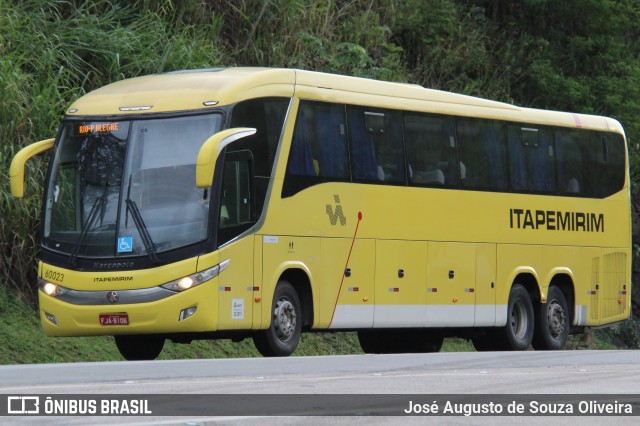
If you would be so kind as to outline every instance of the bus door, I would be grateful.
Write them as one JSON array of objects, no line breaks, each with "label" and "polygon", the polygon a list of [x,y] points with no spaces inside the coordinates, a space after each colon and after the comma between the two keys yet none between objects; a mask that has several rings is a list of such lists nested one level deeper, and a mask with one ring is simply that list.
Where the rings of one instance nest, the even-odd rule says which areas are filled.
[{"label": "bus door", "polygon": [[220,197],[219,212],[218,242],[220,247],[220,261],[230,260],[229,266],[220,274],[218,290],[219,310],[219,329],[250,329],[253,321],[254,279],[254,235],[249,235],[241,238],[237,238],[255,223],[255,213],[252,188],[252,158],[249,151],[226,153],[223,174],[223,179]]},{"label": "bus door", "polygon": [[469,327],[474,326],[475,319],[476,283],[476,244],[452,242],[428,242],[427,282],[427,327]]},{"label": "bus door", "polygon": [[375,283],[375,297],[376,303],[374,317],[374,327],[378,328],[401,327],[424,327],[427,309],[426,305],[427,297],[426,289],[427,275],[427,243],[418,241],[378,240],[376,244]]}]

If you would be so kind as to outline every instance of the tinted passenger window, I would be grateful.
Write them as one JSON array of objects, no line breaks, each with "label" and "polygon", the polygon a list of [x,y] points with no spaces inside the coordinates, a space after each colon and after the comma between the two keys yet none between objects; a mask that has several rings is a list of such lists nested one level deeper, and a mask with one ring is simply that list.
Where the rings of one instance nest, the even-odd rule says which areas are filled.
[{"label": "tinted passenger window", "polygon": [[555,178],[555,170],[553,140],[551,131],[545,128],[522,125],[508,125],[508,137],[510,172],[512,188],[517,191],[550,193],[556,191]]},{"label": "tinted passenger window", "polygon": [[507,186],[506,161],[506,150],[504,137],[503,126],[498,122],[486,120],[459,119],[457,123],[457,132],[460,162],[461,183],[463,187],[479,189],[505,190]]},{"label": "tinted passenger window", "polygon": [[589,170],[587,166],[591,163],[589,149],[589,145],[597,144],[595,136],[592,132],[578,130],[564,129],[559,129],[555,131],[557,155],[557,165],[558,187],[559,193],[563,195],[588,196],[593,194],[593,182],[589,179],[591,173],[584,173]]},{"label": "tinted passenger window", "polygon": [[605,134],[603,137],[603,147],[602,168],[601,172],[602,178],[602,183],[598,195],[603,197],[611,195],[621,190],[624,184],[625,176],[625,147],[624,140],[621,135],[611,134]]},{"label": "tinted passenger window", "polygon": [[287,166],[287,171],[283,188],[283,196],[290,196],[305,188],[324,182],[349,180],[349,172],[347,150],[345,117],[344,106],[326,103],[303,101],[299,108]]},{"label": "tinted passenger window", "polygon": [[560,193],[564,195],[571,195],[602,198],[613,194],[623,188],[625,174],[624,141],[619,135],[576,129],[557,129],[556,134],[556,143],[558,154],[558,178]]},{"label": "tinted passenger window", "polygon": [[455,133],[452,118],[436,117],[423,114],[405,113],[404,122],[408,167],[409,182],[414,185],[455,186],[458,182],[458,164],[455,140]]},{"label": "tinted passenger window", "polygon": [[348,111],[349,139],[351,150],[353,180],[364,182],[384,182],[401,184],[405,182],[404,155],[403,150],[401,120],[401,112],[389,110],[380,110],[368,108],[349,106]]}]

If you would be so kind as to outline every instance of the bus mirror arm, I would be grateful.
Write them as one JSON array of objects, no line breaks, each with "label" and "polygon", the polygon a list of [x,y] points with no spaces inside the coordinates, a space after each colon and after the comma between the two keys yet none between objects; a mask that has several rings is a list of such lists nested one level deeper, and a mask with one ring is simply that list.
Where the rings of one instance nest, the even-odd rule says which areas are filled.
[{"label": "bus mirror arm", "polygon": [[21,149],[13,158],[10,167],[10,183],[12,196],[16,198],[24,198],[24,183],[25,165],[28,160],[37,155],[52,148],[53,148],[55,139],[51,138],[31,144]]},{"label": "bus mirror arm", "polygon": [[199,188],[207,188],[211,186],[214,172],[219,155],[226,146],[238,140],[256,133],[256,128],[233,128],[224,130],[213,135],[206,140],[201,147],[198,153],[196,161],[196,186]]}]

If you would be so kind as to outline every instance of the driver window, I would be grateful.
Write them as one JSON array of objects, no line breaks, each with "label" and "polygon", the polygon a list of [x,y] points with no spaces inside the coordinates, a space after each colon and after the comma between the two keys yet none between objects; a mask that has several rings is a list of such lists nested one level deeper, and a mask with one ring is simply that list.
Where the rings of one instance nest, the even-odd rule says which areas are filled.
[{"label": "driver window", "polygon": [[223,244],[241,233],[252,225],[254,221],[252,217],[251,174],[251,164],[249,152],[245,151],[244,153],[240,152],[227,154],[224,166],[219,209],[219,244]]}]

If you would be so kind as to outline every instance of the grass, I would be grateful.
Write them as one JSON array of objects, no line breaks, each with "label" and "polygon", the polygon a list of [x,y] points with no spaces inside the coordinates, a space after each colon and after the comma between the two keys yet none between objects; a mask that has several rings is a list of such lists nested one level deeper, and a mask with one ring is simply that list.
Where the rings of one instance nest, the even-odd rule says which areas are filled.
[{"label": "grass", "polygon": [[444,342],[442,347],[441,352],[468,352],[475,351],[474,347],[468,339],[454,338],[446,338]]}]

